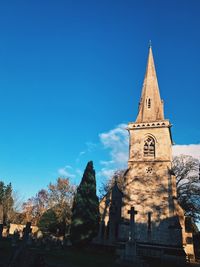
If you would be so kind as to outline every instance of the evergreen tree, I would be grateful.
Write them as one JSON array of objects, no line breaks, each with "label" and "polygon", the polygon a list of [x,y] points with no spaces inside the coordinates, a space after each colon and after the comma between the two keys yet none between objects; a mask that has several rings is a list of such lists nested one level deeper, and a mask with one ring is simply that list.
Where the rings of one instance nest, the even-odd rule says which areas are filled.
[{"label": "evergreen tree", "polygon": [[12,216],[13,212],[13,208],[14,202],[12,194],[12,186],[10,182],[8,185],[5,185],[3,181],[0,181],[0,205],[2,205],[3,211],[3,223],[5,224],[9,223],[10,219]]},{"label": "evergreen tree", "polygon": [[72,211],[71,235],[71,240],[73,244],[78,245],[83,245],[88,243],[97,235],[99,226],[99,217],[100,219],[99,210],[99,203],[98,198],[96,194],[96,186],[95,171],[93,168],[93,163],[91,160],[87,165],[85,170],[80,184],[75,195],[74,200]]},{"label": "evergreen tree", "polygon": [[56,233],[58,221],[57,220],[56,214],[52,209],[48,209],[48,210],[44,212],[40,219],[39,218],[38,227],[45,233],[54,233],[54,234]]}]

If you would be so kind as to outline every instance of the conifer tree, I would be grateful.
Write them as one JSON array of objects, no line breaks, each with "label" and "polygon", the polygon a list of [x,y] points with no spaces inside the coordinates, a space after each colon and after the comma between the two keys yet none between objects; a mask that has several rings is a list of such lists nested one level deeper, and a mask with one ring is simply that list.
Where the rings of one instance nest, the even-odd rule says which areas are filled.
[{"label": "conifer tree", "polygon": [[96,186],[95,171],[93,168],[93,163],[91,160],[87,165],[85,170],[80,184],[77,189],[77,193],[75,194],[72,212],[71,236],[71,240],[74,245],[83,245],[88,243],[96,236],[98,232],[99,222],[99,203],[98,198],[96,194]]},{"label": "conifer tree", "polygon": [[12,186],[10,182],[8,185],[5,185],[3,181],[0,181],[0,205],[2,205],[3,211],[3,223],[5,224],[9,223],[11,217],[13,213],[13,208],[14,202],[12,194]]}]

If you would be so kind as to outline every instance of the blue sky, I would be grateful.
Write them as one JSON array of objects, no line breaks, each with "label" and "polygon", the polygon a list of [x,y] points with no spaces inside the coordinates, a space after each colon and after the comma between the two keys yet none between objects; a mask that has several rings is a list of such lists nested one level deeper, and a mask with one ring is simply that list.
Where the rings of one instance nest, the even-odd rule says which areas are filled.
[{"label": "blue sky", "polygon": [[164,100],[166,118],[170,118],[173,125],[173,138],[176,144],[185,145],[193,144],[192,150],[198,157],[200,138],[199,110],[200,92],[200,49],[200,4],[198,0],[142,1],[116,0],[76,1],[46,0],[22,1],[0,1],[0,8],[0,171],[0,178],[7,183],[11,181],[15,190],[26,198],[33,195],[50,182],[54,182],[59,175],[69,175],[73,182],[78,183],[87,161],[93,159],[99,184],[106,179],[106,175],[114,169],[123,166],[127,151],[125,131],[122,131],[124,124],[135,120],[146,66],[149,39],[151,38],[161,95]]}]

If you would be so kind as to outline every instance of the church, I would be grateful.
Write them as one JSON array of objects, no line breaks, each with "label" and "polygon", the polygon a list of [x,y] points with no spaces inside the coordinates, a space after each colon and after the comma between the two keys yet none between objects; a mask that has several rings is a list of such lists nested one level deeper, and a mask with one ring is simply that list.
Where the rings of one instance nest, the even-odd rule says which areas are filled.
[{"label": "church", "polygon": [[176,188],[176,178],[172,171],[172,144],[171,123],[164,115],[164,104],[160,94],[151,45],[149,51],[146,70],[139,105],[137,117],[135,121],[129,123],[127,129],[129,133],[129,155],[128,166],[123,178],[123,189],[120,190],[116,181],[110,192],[101,200],[100,205],[101,223],[98,238],[98,242],[105,245],[112,245],[120,248],[120,256],[122,259],[133,260],[138,257],[143,258],[158,258],[178,261],[183,260],[194,260],[194,251],[193,246],[192,233],[186,228],[184,212],[177,201]]}]

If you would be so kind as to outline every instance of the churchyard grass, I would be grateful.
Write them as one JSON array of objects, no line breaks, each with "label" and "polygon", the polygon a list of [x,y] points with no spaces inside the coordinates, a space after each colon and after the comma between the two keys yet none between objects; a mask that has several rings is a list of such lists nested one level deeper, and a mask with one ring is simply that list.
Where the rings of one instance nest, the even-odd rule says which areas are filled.
[{"label": "churchyard grass", "polygon": [[[115,266],[122,267],[137,267],[133,264],[123,262],[121,265],[116,264],[116,257],[113,251],[109,251],[95,248],[94,247],[77,249],[71,247],[63,248],[56,248],[54,247],[50,249],[30,247],[28,249],[29,253],[27,254],[32,256],[41,254],[44,258],[47,265],[47,267],[86,267],[84,266],[91,267],[117,267]],[[3,267],[7,266],[12,253],[11,240],[7,239],[2,239],[4,240],[0,240],[0,267]],[[159,262],[149,260],[148,263],[150,267],[159,267],[161,266]],[[183,265],[178,267],[182,267],[191,266],[200,267],[200,264],[192,264],[190,265]],[[169,267],[169,264],[162,262],[162,267]],[[170,264],[171,267],[177,267],[177,265]]]},{"label": "churchyard grass", "polygon": [[85,266],[90,267],[102,267],[102,266],[106,267],[110,267],[115,266],[115,256],[111,253],[106,252],[104,251],[100,251],[88,249],[78,249],[68,248],[70,249],[57,250],[53,250],[45,253],[45,258],[48,264],[52,265],[60,264],[60,266],[65,263],[69,265],[71,267],[81,267]]},{"label": "churchyard grass", "polygon": [[10,259],[11,251],[11,244],[9,240],[8,239],[6,240],[2,240],[1,238],[0,242],[0,267],[1,267],[1,265],[5,265],[8,261],[9,257]]},{"label": "churchyard grass", "polygon": [[[111,252],[107,252],[103,250],[88,248],[77,249],[69,247],[70,248],[60,248],[44,249],[31,247],[28,249],[32,255],[36,255],[40,254],[43,255],[48,267],[86,267],[84,266],[91,267],[115,267],[115,255]],[[4,239],[0,241],[0,266],[7,266],[12,253],[11,241],[8,239]]]}]

